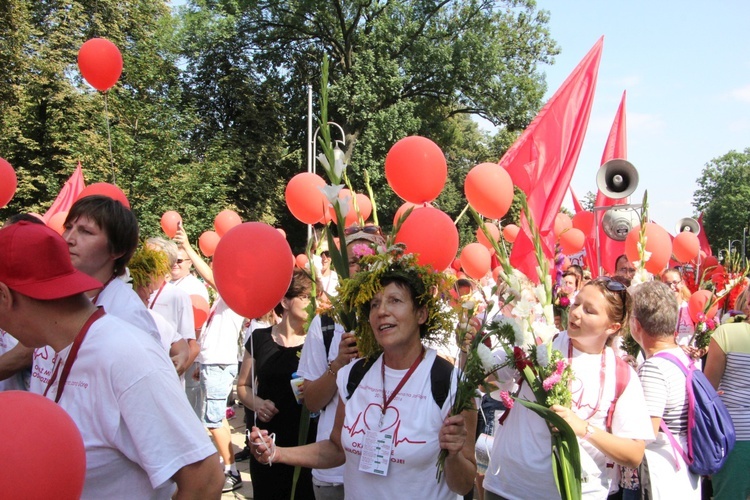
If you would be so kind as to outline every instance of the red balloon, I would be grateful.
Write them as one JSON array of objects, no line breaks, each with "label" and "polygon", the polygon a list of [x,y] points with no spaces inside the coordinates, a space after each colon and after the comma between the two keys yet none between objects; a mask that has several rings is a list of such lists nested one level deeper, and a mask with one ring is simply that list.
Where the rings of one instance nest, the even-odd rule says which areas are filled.
[{"label": "red balloon", "polygon": [[179,225],[182,221],[180,214],[175,211],[166,211],[162,216],[160,221],[161,227],[165,233],[169,238],[174,238],[176,234]]},{"label": "red balloon", "polygon": [[210,257],[214,254],[221,237],[214,231],[209,230],[201,234],[198,240],[198,244],[201,251],[206,257]]},{"label": "red balloon", "polygon": [[571,263],[568,257],[566,255],[563,260],[562,267],[563,272],[565,271],[570,267]]},{"label": "red balloon", "polygon": [[385,163],[385,176],[393,191],[404,200],[417,204],[430,202],[436,198],[442,190],[447,178],[447,165],[445,157],[441,149],[432,141],[426,138],[418,136],[410,136],[402,139],[392,146],[386,156]]},{"label": "red balloon", "polygon": [[64,212],[59,212],[55,214],[51,217],[47,223],[47,226],[55,231],[61,235],[65,232],[64,224],[68,214],[67,210]]},{"label": "red balloon", "polygon": [[502,230],[503,238],[510,243],[514,242],[520,230],[518,226],[514,224],[507,224]]},{"label": "red balloon", "polygon": [[450,217],[440,210],[430,207],[425,207],[411,213],[401,227],[395,238],[395,243],[405,243],[407,253],[417,254],[419,264],[432,266],[436,270],[442,271],[450,265],[458,249],[459,242],[457,229]]},{"label": "red balloon", "polygon": [[485,246],[480,243],[470,243],[464,247],[460,256],[462,268],[465,273],[472,278],[478,280],[482,278],[490,271],[491,261],[491,256],[489,251]]},{"label": "red balloon", "polygon": [[482,163],[472,168],[466,176],[464,188],[466,197],[470,205],[480,214],[491,219],[500,219],[507,213],[512,203],[514,194],[513,183],[510,176],[505,169],[496,163]]},{"label": "red balloon", "polygon": [[688,231],[683,231],[676,236],[673,241],[673,253],[676,260],[682,263],[689,262],[698,257],[700,250],[700,243],[697,235]]},{"label": "red balloon", "polygon": [[558,239],[566,231],[572,227],[572,219],[566,214],[561,212],[555,215],[554,230],[554,234]]},{"label": "red balloon", "polygon": [[[247,222],[234,227],[223,236],[217,246],[213,260],[213,268],[214,278],[218,292],[232,310],[247,318],[257,318],[268,312],[278,304],[286,293],[292,278],[294,258],[288,243],[284,237],[271,226],[257,222]],[[260,286],[248,286],[253,283]]]},{"label": "red balloon", "polygon": [[[363,221],[367,221],[372,213],[372,204],[370,200],[367,196],[362,193],[357,193],[356,196],[357,206]],[[354,220],[350,223],[348,222],[349,218],[354,211],[352,205],[350,212],[347,216],[347,227],[357,222],[356,212],[354,214]]]},{"label": "red balloon", "polygon": [[93,87],[98,90],[103,92],[114,86],[122,73],[123,65],[122,55],[116,45],[108,40],[101,38],[94,38],[85,42],[78,51],[78,65],[81,73],[85,80]]},{"label": "red balloon", "polygon": [[308,256],[304,254],[300,254],[296,256],[295,261],[296,266],[301,269],[305,269],[309,262]]},{"label": "red balloon", "polygon": [[17,188],[17,177],[15,171],[9,162],[2,158],[0,158],[0,208],[5,207],[13,197]]},{"label": "red balloon", "polygon": [[583,248],[586,238],[583,231],[572,227],[560,235],[560,244],[563,254],[570,255],[580,252]]},{"label": "red balloon", "polygon": [[227,232],[234,227],[242,223],[241,217],[234,211],[229,209],[221,211],[215,218],[214,223],[215,230],[219,237],[222,237]]},{"label": "red balloon", "polygon": [[206,321],[208,317],[209,311],[209,305],[205,298],[202,297],[202,296],[195,294],[190,295],[194,317],[194,326],[196,330],[201,328]]},{"label": "red balloon", "polygon": [[329,203],[323,192],[319,188],[326,186],[326,182],[321,176],[307,172],[295,175],[288,183],[285,192],[285,197],[288,208],[294,217],[306,224],[313,224],[317,223],[323,219],[328,209]]},{"label": "red balloon", "polygon": [[407,210],[412,209],[412,214],[416,210],[424,207],[425,206],[432,206],[429,204],[416,204],[409,202],[405,202],[398,208],[395,214],[393,223],[394,227],[396,227],[401,217],[405,214]]},{"label": "red balloon", "polygon": [[719,264],[718,260],[715,256],[711,255],[707,257],[703,261],[702,265],[704,270],[707,270],[712,271],[714,270],[710,268],[716,268]]},{"label": "red balloon", "polygon": [[[692,294],[688,302],[688,311],[692,320],[696,323],[700,321],[699,315],[703,314],[707,303],[709,303],[713,298],[713,292],[706,290],[699,290]],[[705,315],[706,318],[713,318],[716,314],[718,310],[718,303],[713,305]]]},{"label": "red balloon", "polygon": [[[476,230],[476,237],[478,242],[487,248],[491,250],[493,249],[492,243],[488,240],[483,231],[481,227]],[[495,242],[498,242],[500,237],[500,231],[498,227],[494,224],[490,223],[484,223],[484,226]]]},{"label": "red balloon", "polygon": [[[646,251],[651,253],[650,257],[646,262],[645,269],[655,275],[659,274],[668,264],[672,253],[672,243],[669,233],[662,227],[654,223],[646,223]],[[625,254],[630,262],[635,262],[639,260],[638,251],[638,244],[640,236],[640,226],[635,226],[628,234],[625,241]]]},{"label": "red balloon", "polygon": [[500,266],[496,266],[492,271],[492,276],[494,281],[497,282],[498,282],[499,278],[499,274],[502,269],[502,267]]},{"label": "red balloon", "polygon": [[287,235],[285,231],[281,228],[276,228],[276,229],[285,239]]},{"label": "red balloon", "polygon": [[456,257],[451,264],[451,267],[456,271],[460,271],[461,269],[461,261],[459,257]]},{"label": "red balloon", "polygon": [[[0,391],[0,428],[6,429],[0,443],[0,455],[3,459],[3,470],[0,476],[0,490],[5,498],[27,498],[31,496],[37,498],[80,499],[84,484],[86,468],[86,460],[84,443],[77,425],[61,406],[40,395],[24,391]],[[42,474],[38,474],[38,468],[28,466],[38,462],[40,457],[50,454],[62,458]]]},{"label": "red balloon", "polygon": [[122,190],[115,185],[104,182],[95,183],[85,187],[79,194],[76,199],[77,200],[81,199],[87,196],[96,195],[100,195],[109,197],[123,204],[126,208],[130,209],[130,203]]},{"label": "red balloon", "polygon": [[594,225],[594,214],[589,211],[581,211],[573,216],[572,221],[572,227],[576,228],[580,230],[588,237],[591,235]]}]

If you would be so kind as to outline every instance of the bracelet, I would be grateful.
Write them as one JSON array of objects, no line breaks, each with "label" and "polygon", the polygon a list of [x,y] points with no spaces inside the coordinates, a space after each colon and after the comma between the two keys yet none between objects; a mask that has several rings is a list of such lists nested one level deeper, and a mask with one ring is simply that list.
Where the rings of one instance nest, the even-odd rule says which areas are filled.
[{"label": "bracelet", "polygon": [[332,368],[332,363],[334,362],[329,362],[328,365],[327,369],[327,373],[328,373],[335,377],[337,376],[337,372],[334,372]]},{"label": "bracelet", "polygon": [[590,423],[587,423],[585,435],[581,438],[586,441],[587,441],[593,436],[595,429]]}]

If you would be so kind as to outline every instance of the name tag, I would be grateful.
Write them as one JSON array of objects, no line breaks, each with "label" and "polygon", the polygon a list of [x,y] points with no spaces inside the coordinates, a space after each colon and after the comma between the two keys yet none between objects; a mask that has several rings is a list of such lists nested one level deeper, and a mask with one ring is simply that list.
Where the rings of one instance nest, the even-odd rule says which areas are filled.
[{"label": "name tag", "polygon": [[365,434],[362,452],[360,459],[359,471],[365,472],[381,476],[386,476],[390,462],[391,453],[393,446],[393,436],[392,432],[386,431],[368,430]]}]

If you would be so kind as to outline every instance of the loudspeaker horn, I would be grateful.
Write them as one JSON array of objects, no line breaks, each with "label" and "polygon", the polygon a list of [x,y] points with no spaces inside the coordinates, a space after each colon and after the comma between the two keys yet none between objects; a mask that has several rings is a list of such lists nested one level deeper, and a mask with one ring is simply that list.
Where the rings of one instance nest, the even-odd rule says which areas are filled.
[{"label": "loudspeaker horn", "polygon": [[604,232],[608,237],[617,241],[624,241],[632,228],[641,222],[636,211],[631,208],[619,208],[615,207],[606,211],[602,220],[602,228]]},{"label": "loudspeaker horn", "polygon": [[675,229],[678,234],[684,231],[688,231],[693,233],[697,235],[700,233],[700,226],[697,220],[693,218],[689,217],[681,218],[676,225]]},{"label": "loudspeaker horn", "polygon": [[598,189],[606,196],[612,199],[621,199],[630,196],[636,189],[638,184],[639,178],[637,170],[633,164],[623,159],[614,159],[607,162],[598,169],[596,181]]}]

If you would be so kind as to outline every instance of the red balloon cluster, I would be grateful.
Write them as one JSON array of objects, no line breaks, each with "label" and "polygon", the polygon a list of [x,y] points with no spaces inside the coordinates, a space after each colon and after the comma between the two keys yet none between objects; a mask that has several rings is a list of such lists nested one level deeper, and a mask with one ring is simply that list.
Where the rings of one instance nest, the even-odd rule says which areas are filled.
[{"label": "red balloon cluster", "polygon": [[9,162],[2,158],[0,158],[0,208],[5,207],[13,197],[17,188],[17,177],[14,169]]},{"label": "red balloon cluster", "polygon": [[197,294],[193,294],[189,296],[191,301],[194,317],[194,326],[196,330],[201,328],[206,321],[208,317],[209,311],[209,305],[205,298]]},{"label": "red balloon cluster", "polygon": [[288,243],[284,237],[271,226],[257,222],[247,222],[234,227],[222,236],[214,254],[213,265],[214,278],[218,292],[233,311],[247,318],[257,318],[268,312],[278,304],[286,293],[292,278],[294,258]]},{"label": "red balloon cluster", "polygon": [[206,257],[210,257],[214,255],[217,246],[220,240],[220,236],[214,231],[209,230],[204,232],[199,236],[198,243],[199,247],[201,251]]},{"label": "red balloon cluster", "polygon": [[464,190],[468,202],[476,211],[485,217],[492,219],[500,219],[506,214],[512,204],[514,191],[511,178],[505,169],[495,163],[481,163],[470,170],[465,180]]},{"label": "red balloon cluster", "polygon": [[220,238],[231,229],[236,226],[241,224],[242,222],[241,218],[235,211],[227,209],[222,211],[215,217],[214,224],[215,231]]},{"label": "red balloon cluster", "polygon": [[161,227],[166,235],[170,238],[174,238],[178,229],[179,225],[182,221],[180,214],[175,211],[166,211],[162,216],[160,222]]},{"label": "red balloon cluster", "polygon": [[678,262],[685,263],[690,262],[699,256],[700,248],[700,243],[697,235],[688,231],[684,231],[676,235],[673,241],[673,253],[675,258]]},{"label": "red balloon cluster", "polygon": [[81,199],[87,196],[98,195],[109,197],[123,204],[126,208],[130,209],[130,203],[122,190],[115,185],[105,182],[101,182],[88,185],[79,193],[76,199],[77,200]]},{"label": "red balloon cluster", "polygon": [[432,141],[426,138],[418,136],[410,136],[402,139],[392,146],[386,156],[385,163],[385,175],[388,182],[395,193],[406,201],[417,204],[429,203],[436,198],[442,190],[447,178],[447,162],[441,149]]},{"label": "red balloon cluster", "polygon": [[[40,395],[23,391],[0,392],[0,428],[5,429],[4,435],[0,442],[0,454],[4,468],[0,476],[0,490],[4,498],[50,498],[70,500],[80,498],[84,484],[86,468],[86,459],[83,439],[76,424],[61,406]],[[51,455],[62,458],[40,476],[38,469],[28,464],[38,463],[39,457]]]},{"label": "red balloon cluster", "polygon": [[[701,320],[701,315],[703,314],[707,304],[713,299],[713,293],[708,290],[699,290],[692,294],[688,302],[688,311],[692,320],[696,323]],[[718,311],[718,303],[712,306],[705,314],[705,318],[713,318]]]},{"label": "red balloon cluster", "polygon": [[401,227],[395,238],[395,243],[402,243],[406,245],[406,252],[418,255],[418,262],[422,265],[430,265],[435,269],[441,271],[447,268],[453,260],[458,248],[459,241],[457,229],[448,215],[434,207],[424,207],[411,213]]},{"label": "red balloon cluster", "polygon": [[294,176],[287,184],[285,191],[285,199],[288,207],[293,216],[305,224],[314,224],[320,222],[327,214],[329,203],[322,191],[319,188],[326,186],[326,181],[318,175],[307,172],[303,172]]},{"label": "red balloon cluster", "polygon": [[582,250],[586,240],[585,234],[579,229],[570,227],[558,237],[563,254],[568,255],[576,254]]},{"label": "red balloon cluster", "polygon": [[[658,225],[653,223],[646,223],[645,227],[646,243],[646,251],[652,254],[645,264],[645,269],[649,272],[655,275],[659,274],[668,265],[672,252],[672,243],[669,234],[665,229]],[[638,244],[640,236],[640,226],[636,226],[628,233],[625,243],[625,254],[630,262],[634,262],[639,260],[638,249]]]},{"label": "red balloon cluster", "polygon": [[[487,248],[491,250],[493,249],[493,244],[487,238],[484,232],[481,227],[476,230],[476,237],[478,242]],[[498,227],[494,224],[490,223],[483,223],[484,226],[489,234],[493,238],[494,242],[498,242],[500,237],[500,231]]]},{"label": "red balloon cluster", "polygon": [[554,224],[554,235],[559,238],[560,238],[562,234],[573,227],[571,218],[566,214],[561,212],[556,214]]},{"label": "red balloon cluster", "polygon": [[103,92],[114,86],[122,73],[123,65],[122,55],[116,45],[108,40],[101,38],[93,38],[84,43],[79,50],[78,57],[78,65],[82,75],[89,84],[96,89]]},{"label": "red balloon cluster", "polygon": [[460,260],[463,271],[469,276],[477,280],[481,279],[490,271],[491,261],[491,255],[488,249],[480,243],[470,243],[464,247],[460,256]]},{"label": "red balloon cluster", "polygon": [[[338,193],[338,198],[342,200],[346,199],[348,196],[348,211],[345,217],[345,228],[358,223],[359,218],[358,215],[354,208],[354,199],[350,190],[348,189],[343,189]],[[356,193],[357,206],[361,215],[363,220],[366,221],[372,213],[372,205],[369,198],[365,195],[361,193]],[[336,223],[336,216],[334,207],[328,202],[328,212],[323,222],[332,222]]]}]

